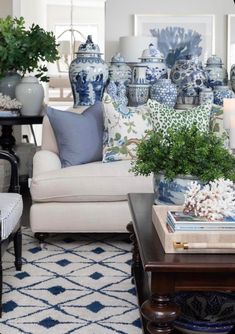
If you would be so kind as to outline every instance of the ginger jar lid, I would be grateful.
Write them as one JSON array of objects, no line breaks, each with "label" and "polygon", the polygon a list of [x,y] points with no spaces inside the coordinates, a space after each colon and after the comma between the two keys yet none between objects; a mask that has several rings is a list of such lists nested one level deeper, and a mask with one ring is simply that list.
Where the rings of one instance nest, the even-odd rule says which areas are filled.
[{"label": "ginger jar lid", "polygon": [[141,57],[138,59],[141,59],[142,61],[157,60],[155,61],[162,60],[163,62],[164,58],[164,57],[162,53],[151,43],[148,48],[148,49],[143,50]]},{"label": "ginger jar lid", "polygon": [[219,56],[215,55],[210,56],[207,60],[206,66],[207,64],[207,66],[210,65],[208,66],[213,65],[221,66],[223,65],[222,60]]},{"label": "ginger jar lid", "polygon": [[117,52],[119,53],[117,53],[111,58],[111,62],[112,64],[119,63],[125,63],[125,58],[120,54],[122,53]]},{"label": "ginger jar lid", "polygon": [[80,45],[77,52],[75,53],[80,54],[102,54],[98,45],[93,43],[91,35],[88,35],[87,38],[86,42],[81,44]]}]

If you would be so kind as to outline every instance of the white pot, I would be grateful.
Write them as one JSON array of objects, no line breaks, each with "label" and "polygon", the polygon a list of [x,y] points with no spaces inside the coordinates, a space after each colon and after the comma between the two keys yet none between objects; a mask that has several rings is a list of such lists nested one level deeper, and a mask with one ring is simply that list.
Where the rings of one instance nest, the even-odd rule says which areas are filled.
[{"label": "white pot", "polygon": [[23,106],[21,112],[22,116],[35,116],[39,115],[42,109],[42,105],[44,97],[44,90],[41,84],[39,83],[37,78],[32,76],[28,76],[30,77],[24,77],[21,81],[21,83],[16,86],[16,92],[15,90],[16,99],[20,101],[21,102]]}]

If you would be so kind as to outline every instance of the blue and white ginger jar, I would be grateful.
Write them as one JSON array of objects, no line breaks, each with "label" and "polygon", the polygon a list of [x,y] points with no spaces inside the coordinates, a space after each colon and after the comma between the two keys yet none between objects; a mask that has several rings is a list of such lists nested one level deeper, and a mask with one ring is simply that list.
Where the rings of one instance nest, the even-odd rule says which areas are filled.
[{"label": "blue and white ginger jar", "polygon": [[234,92],[235,92],[235,64],[233,65],[232,65],[230,73],[230,78],[231,86]]},{"label": "blue and white ginger jar", "polygon": [[177,97],[177,90],[176,86],[172,83],[170,79],[160,79],[150,87],[150,98],[159,102],[160,103],[168,105],[170,107],[174,107],[176,103]]},{"label": "blue and white ginger jar", "polygon": [[93,43],[91,35],[88,35],[86,42],[80,45],[78,49],[77,56],[71,63],[69,69],[69,76],[73,94],[74,102],[74,107],[83,106],[93,105],[97,101],[101,101],[103,96],[104,91],[108,77],[108,66],[101,57],[100,49],[97,45]]},{"label": "blue and white ginger jar", "polygon": [[217,86],[215,87],[214,88],[214,92],[213,90],[214,96],[214,103],[218,105],[223,106],[223,99],[227,99],[234,98],[234,94],[232,90],[230,90],[228,86]]},{"label": "blue and white ginger jar", "polygon": [[112,57],[110,66],[109,67],[109,79],[110,81],[114,81],[115,83],[119,83],[123,82],[126,84],[130,83],[131,81],[132,72],[130,67],[125,63],[125,59],[124,58],[120,53],[117,53]]},{"label": "blue and white ginger jar", "polygon": [[167,66],[166,66],[164,57],[159,50],[156,49],[153,44],[150,44],[148,49],[145,49],[142,53],[141,58],[140,56],[141,64],[146,66],[147,67],[146,72],[146,79],[147,83],[151,84],[155,83],[158,79],[167,78]]},{"label": "blue and white ginger jar", "polygon": [[212,104],[214,100],[214,96],[212,88],[208,87],[204,87],[204,89],[203,87],[199,94],[199,104],[202,105],[208,103]]},{"label": "blue and white ginger jar", "polygon": [[205,69],[208,74],[208,86],[212,88],[216,87],[214,86],[218,86],[227,85],[228,83],[228,73],[226,69],[223,65],[222,60],[221,58],[215,55],[212,55],[212,56],[208,58]]},{"label": "blue and white ginger jar", "polygon": [[207,82],[207,73],[203,69],[201,62],[196,58],[191,58],[190,56],[186,59],[181,59],[177,60],[171,70],[170,77],[172,81],[176,86],[178,91],[177,104],[198,104],[199,92],[206,86]]},{"label": "blue and white ginger jar", "polygon": [[147,103],[149,96],[149,85],[145,84],[130,84],[129,83],[128,88],[129,106],[137,106],[142,105]]}]

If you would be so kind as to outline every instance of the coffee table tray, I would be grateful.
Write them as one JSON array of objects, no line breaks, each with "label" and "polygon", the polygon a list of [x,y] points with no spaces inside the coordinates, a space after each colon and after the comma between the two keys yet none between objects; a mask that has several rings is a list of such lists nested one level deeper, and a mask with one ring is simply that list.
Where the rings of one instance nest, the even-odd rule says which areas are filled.
[{"label": "coffee table tray", "polygon": [[173,211],[182,211],[182,206],[153,205],[152,210],[152,220],[154,225],[156,229],[165,253],[181,253],[185,254],[200,253],[212,253],[216,254],[225,253],[232,254],[230,253],[235,253],[235,232],[231,231],[184,231],[180,232],[178,231],[173,233],[169,231],[166,225],[167,213],[168,210]]}]

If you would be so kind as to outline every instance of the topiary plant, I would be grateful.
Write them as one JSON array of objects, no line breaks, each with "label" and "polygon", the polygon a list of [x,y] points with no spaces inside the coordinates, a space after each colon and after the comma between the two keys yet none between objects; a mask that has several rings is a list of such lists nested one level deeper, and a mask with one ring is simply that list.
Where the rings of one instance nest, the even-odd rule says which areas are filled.
[{"label": "topiary plant", "polygon": [[4,76],[6,72],[12,71],[16,71],[23,75],[27,72],[35,72],[35,76],[42,81],[49,81],[49,77],[45,74],[48,69],[44,62],[53,62],[58,59],[58,55],[57,46],[54,34],[46,31],[39,26],[34,24],[28,29],[25,28],[25,21],[23,17],[15,18],[9,16],[4,19],[0,19],[0,77]]},{"label": "topiary plant", "polygon": [[224,147],[223,140],[211,132],[200,132],[194,125],[191,129],[183,128],[177,131],[170,129],[166,136],[158,132],[149,132],[147,138],[142,140],[137,147],[137,156],[135,161],[133,161],[131,170],[137,175],[148,175],[152,172],[156,174],[163,171],[165,177],[168,181],[172,181],[177,175],[191,175],[200,179],[201,181],[206,183],[221,177],[235,181],[235,157]]}]

